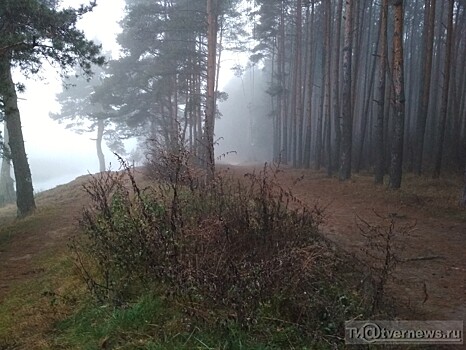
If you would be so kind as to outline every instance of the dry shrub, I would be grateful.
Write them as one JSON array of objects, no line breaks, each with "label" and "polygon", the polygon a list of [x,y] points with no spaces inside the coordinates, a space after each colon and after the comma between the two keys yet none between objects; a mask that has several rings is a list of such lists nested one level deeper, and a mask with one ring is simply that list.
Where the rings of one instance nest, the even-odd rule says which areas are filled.
[{"label": "dry shrub", "polygon": [[371,307],[371,314],[379,313],[390,309],[389,305],[392,300],[387,294],[387,285],[395,279],[397,268],[401,260],[401,255],[406,244],[406,240],[415,227],[416,223],[399,224],[398,219],[396,215],[390,215],[386,217],[374,212],[379,222],[371,223],[359,217],[358,225],[360,232],[364,239],[364,245],[362,249],[362,264],[366,269],[366,277],[363,281],[366,285],[366,296],[369,300]]},{"label": "dry shrub", "polygon": [[95,204],[85,210],[81,222],[84,235],[76,238],[72,246],[80,268],[91,291],[102,301],[112,301],[119,304],[124,303],[146,286],[163,283],[170,292],[186,301],[186,310],[195,316],[208,322],[223,323],[233,321],[245,327],[251,327],[263,317],[292,323],[311,333],[322,332],[342,332],[343,321],[359,307],[339,270],[343,264],[327,241],[318,234],[317,228],[322,219],[320,210],[300,205],[288,189],[281,188],[276,178],[279,169],[265,165],[261,172],[246,175],[243,181],[234,180],[226,174],[217,176],[209,185],[193,176],[199,172],[191,168],[188,153],[171,154],[157,153],[157,158],[147,166],[156,181],[155,188],[139,189],[131,168],[123,162],[124,171],[119,173],[105,173],[96,177],[85,187]]}]

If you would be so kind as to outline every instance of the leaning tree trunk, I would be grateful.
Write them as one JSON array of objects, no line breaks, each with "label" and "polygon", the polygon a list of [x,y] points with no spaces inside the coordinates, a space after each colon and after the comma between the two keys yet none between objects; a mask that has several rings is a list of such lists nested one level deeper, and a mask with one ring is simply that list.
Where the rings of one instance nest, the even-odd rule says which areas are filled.
[{"label": "leaning tree trunk", "polygon": [[352,27],[352,9],[353,5],[351,0],[346,0],[345,13],[344,43],[343,56],[343,91],[342,126],[342,134],[340,154],[340,159],[339,180],[346,180],[350,179],[351,175],[352,139],[352,133],[353,121],[351,101],[351,94],[352,56],[352,38],[353,34]]},{"label": "leaning tree trunk", "polygon": [[9,140],[9,136],[8,131],[5,124],[3,138],[4,145],[3,156],[1,168],[0,173],[0,206],[15,202],[16,198],[14,187],[14,181],[11,176],[11,158],[10,151],[8,146]]},{"label": "leaning tree trunk", "polygon": [[36,207],[35,205],[32,181],[31,173],[25,150],[19,109],[18,109],[16,89],[12,78],[10,60],[6,57],[1,57],[1,62],[0,66],[1,76],[0,84],[2,91],[6,124],[10,138],[9,145],[11,152],[11,157],[13,164],[16,183],[17,205],[17,213],[18,217],[24,217],[33,213]]},{"label": "leaning tree trunk", "polygon": [[393,189],[397,189],[401,187],[402,173],[403,148],[405,109],[403,54],[403,0],[396,0],[391,2],[394,7],[394,23],[393,46],[393,55],[392,76],[394,96],[392,101],[393,105],[394,130],[393,131],[391,152],[390,167],[389,176],[390,174],[389,188]]},{"label": "leaning tree trunk", "polygon": [[102,148],[102,143],[104,131],[104,121],[100,118],[97,122],[97,131],[96,146],[97,154],[99,162],[99,171],[103,173],[106,169],[105,161],[105,157]]}]

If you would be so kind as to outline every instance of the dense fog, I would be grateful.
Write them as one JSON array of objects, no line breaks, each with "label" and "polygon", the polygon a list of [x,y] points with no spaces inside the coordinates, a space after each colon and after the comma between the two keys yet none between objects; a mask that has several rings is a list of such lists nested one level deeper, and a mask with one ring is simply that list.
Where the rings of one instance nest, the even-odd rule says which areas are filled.
[{"label": "dense fog", "polygon": [[235,77],[231,79],[224,89],[228,96],[227,100],[218,104],[221,119],[217,119],[215,136],[218,140],[216,147],[216,155],[219,162],[233,164],[266,162],[272,160],[272,109],[270,96],[266,93],[268,76],[265,70],[252,67],[245,71],[243,77]]}]

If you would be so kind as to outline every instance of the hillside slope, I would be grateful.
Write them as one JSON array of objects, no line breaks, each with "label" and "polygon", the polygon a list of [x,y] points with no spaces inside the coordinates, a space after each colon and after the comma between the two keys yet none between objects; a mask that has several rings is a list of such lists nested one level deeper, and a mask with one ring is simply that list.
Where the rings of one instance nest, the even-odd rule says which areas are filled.
[{"label": "hillside slope", "polygon": [[[405,318],[430,319],[466,319],[466,257],[464,253],[464,242],[466,238],[466,214],[455,207],[454,194],[456,183],[426,181],[415,185],[416,180],[408,180],[414,189],[390,192],[383,188],[374,188],[370,176],[355,176],[353,181],[342,183],[319,172],[285,169],[279,173],[279,181],[285,186],[289,186],[297,197],[307,204],[324,207],[326,220],[321,227],[325,235],[346,250],[358,256],[364,241],[358,229],[358,216],[370,222],[378,222],[378,215],[395,217],[400,225],[416,221],[416,229],[408,236],[396,280],[390,289],[400,301],[401,313]],[[19,221],[15,219],[15,207],[0,208],[0,349],[18,348],[39,349],[48,348],[55,322],[66,318],[73,310],[73,302],[60,303],[60,299],[73,300],[75,293],[84,293],[84,287],[73,267],[73,263],[67,249],[68,238],[77,230],[77,221],[82,209],[89,201],[81,186],[88,181],[89,176],[82,176],[69,183],[41,193],[37,197],[38,210],[35,215]],[[255,169],[251,166],[234,166],[230,170],[239,177]]]}]

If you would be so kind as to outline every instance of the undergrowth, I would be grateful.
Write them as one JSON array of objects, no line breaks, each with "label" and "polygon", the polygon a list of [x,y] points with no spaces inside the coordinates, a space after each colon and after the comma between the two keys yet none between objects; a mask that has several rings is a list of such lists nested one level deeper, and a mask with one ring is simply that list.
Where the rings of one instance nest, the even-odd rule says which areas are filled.
[{"label": "undergrowth", "polygon": [[[128,344],[140,336],[144,349],[156,349],[161,344],[179,346],[177,335],[187,344],[201,348],[278,348],[298,346],[332,348],[343,344],[345,320],[364,316],[369,308],[363,304],[357,291],[353,290],[355,278],[350,264],[317,231],[323,215],[318,208],[308,208],[277,182],[278,167],[265,165],[261,171],[248,174],[240,182],[224,174],[217,175],[213,182],[207,183],[202,171],[192,166],[189,154],[183,151],[153,154],[147,168],[154,184],[142,189],[135,178],[134,170],[121,160],[124,170],[120,172],[107,172],[94,176],[85,188],[93,203],[84,212],[80,222],[83,233],[74,238],[71,247],[82,275],[97,304],[85,309],[68,331],[83,334],[95,333],[90,339],[111,342],[116,331],[121,344]],[[80,329],[87,326],[94,325],[92,330]],[[138,320],[126,322],[133,317]],[[148,312],[140,315],[148,307]],[[120,321],[129,326],[121,326]]]},{"label": "undergrowth", "polygon": [[363,294],[370,300],[366,303],[371,306],[371,314],[374,315],[382,313],[396,315],[394,298],[389,295],[387,288],[391,282],[397,282],[396,274],[398,265],[402,262],[401,257],[408,237],[415,227],[416,221],[399,226],[396,214],[385,217],[375,212],[378,223],[371,223],[358,216],[358,225],[360,232],[364,239],[364,243],[360,259],[365,271],[365,276],[360,285],[371,290]]}]

